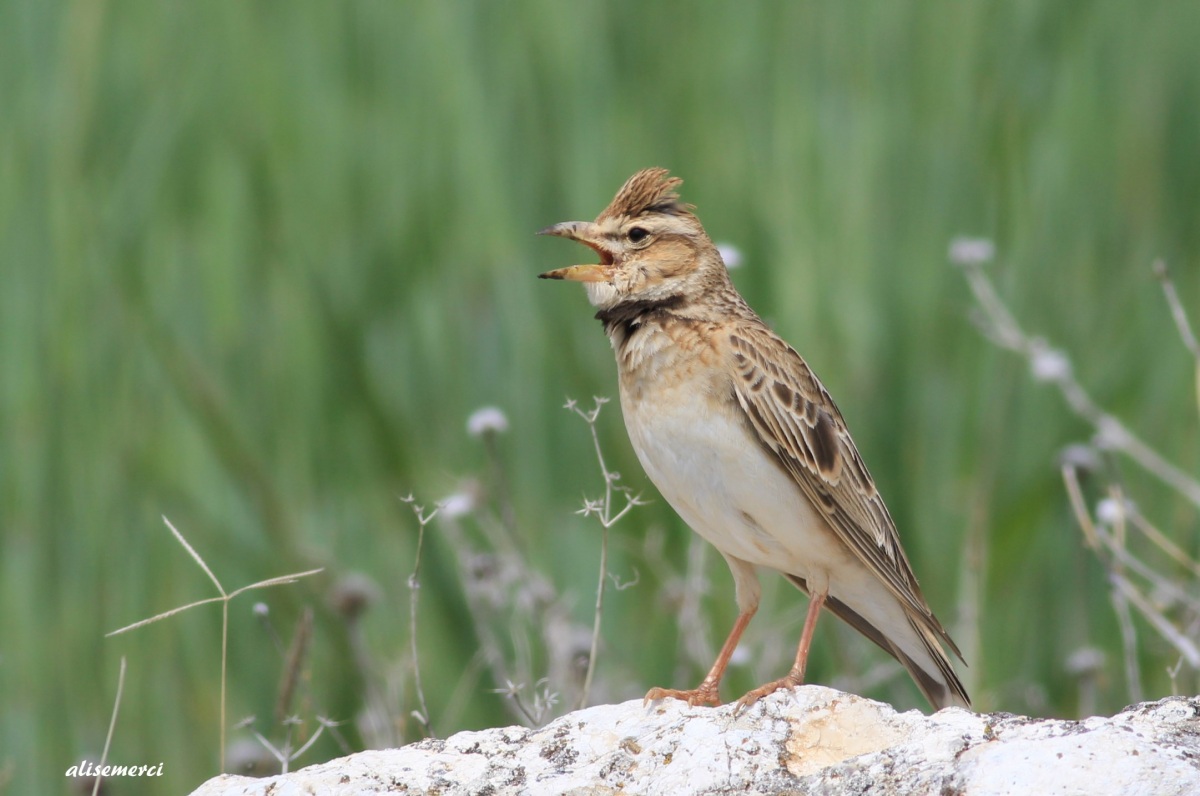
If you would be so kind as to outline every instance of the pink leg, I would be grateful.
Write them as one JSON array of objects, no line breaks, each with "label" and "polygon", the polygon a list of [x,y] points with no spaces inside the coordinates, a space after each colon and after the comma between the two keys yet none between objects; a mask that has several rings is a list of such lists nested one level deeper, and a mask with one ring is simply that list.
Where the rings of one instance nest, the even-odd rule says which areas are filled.
[{"label": "pink leg", "polygon": [[739,615],[717,658],[709,672],[697,688],[690,690],[667,689],[656,687],[651,689],[645,696],[645,702],[666,698],[680,699],[693,706],[704,704],[720,705],[719,684],[731,657],[737,646],[739,640],[757,609],[756,607]]},{"label": "pink leg", "polygon": [[794,664],[789,673],[782,678],[759,687],[749,692],[738,700],[738,711],[748,708],[761,698],[783,688],[791,688],[803,683],[812,638],[821,609],[828,595],[828,591],[812,594]]}]

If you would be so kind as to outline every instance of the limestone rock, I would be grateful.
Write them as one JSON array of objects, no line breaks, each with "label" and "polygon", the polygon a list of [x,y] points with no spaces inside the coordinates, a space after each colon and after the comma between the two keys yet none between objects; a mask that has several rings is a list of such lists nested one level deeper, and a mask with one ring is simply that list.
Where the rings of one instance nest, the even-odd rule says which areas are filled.
[{"label": "limestone rock", "polygon": [[770,696],[738,716],[731,706],[693,708],[673,700],[645,706],[639,701],[595,707],[571,713],[537,730],[515,727],[460,733],[445,740],[426,740],[400,749],[367,751],[267,779],[220,775],[201,786],[192,796],[290,796],[404,793],[409,794],[688,794],[765,793],[996,796],[1003,794],[1109,794],[1157,796],[1200,794],[1200,697],[1175,697],[1134,706],[1113,717],[1071,721],[1035,719],[1004,714],[976,714],[952,707],[928,717],[918,712],[896,713],[891,706],[818,686],[807,686]]}]

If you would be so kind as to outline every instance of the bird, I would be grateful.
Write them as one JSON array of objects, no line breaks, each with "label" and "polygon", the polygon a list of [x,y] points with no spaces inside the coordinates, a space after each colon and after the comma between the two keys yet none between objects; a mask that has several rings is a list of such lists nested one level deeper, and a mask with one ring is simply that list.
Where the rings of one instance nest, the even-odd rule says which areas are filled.
[{"label": "bird", "polygon": [[814,630],[823,608],[827,609],[899,661],[934,708],[970,707],[970,699],[942,644],[962,660],[961,652],[925,600],[890,515],[833,399],[803,358],[755,313],[735,288],[719,252],[690,205],[682,202],[677,190],[683,181],[662,167],[642,169],[629,178],[595,220],[556,223],[537,234],[571,239],[592,249],[600,262],[567,266],[540,274],[540,278],[581,282],[615,351],[621,408],[630,441],[647,475],[681,519],[722,554],[732,572],[738,615],[711,669],[695,689],[651,688],[644,700],[679,699],[692,706],[721,704],[719,685],[742,635],[760,605],[762,570],[779,572],[810,598],[795,658],[788,674],[745,693],[734,708],[741,711],[771,693],[803,684]]}]

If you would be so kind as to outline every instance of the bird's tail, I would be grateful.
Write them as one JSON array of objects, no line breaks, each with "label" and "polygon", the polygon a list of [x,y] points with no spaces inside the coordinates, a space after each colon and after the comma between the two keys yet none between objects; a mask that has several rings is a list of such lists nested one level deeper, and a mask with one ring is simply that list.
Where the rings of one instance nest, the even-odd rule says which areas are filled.
[{"label": "bird's tail", "polygon": [[918,661],[893,642],[889,650],[906,668],[920,689],[936,710],[953,706],[970,709],[970,700],[963,684],[954,670],[950,660],[936,635],[917,618],[909,615],[909,624],[921,641],[924,661]]},{"label": "bird's tail", "polygon": [[[914,616],[908,611],[904,611],[913,632],[903,646],[897,639],[891,638],[859,613],[831,594],[826,598],[825,607],[894,657],[907,669],[916,684],[934,708],[938,710],[952,706],[970,709],[970,699],[941,643],[942,637],[958,652],[935,618],[922,616]],[[808,594],[807,582],[796,576],[788,575],[789,580]]]}]

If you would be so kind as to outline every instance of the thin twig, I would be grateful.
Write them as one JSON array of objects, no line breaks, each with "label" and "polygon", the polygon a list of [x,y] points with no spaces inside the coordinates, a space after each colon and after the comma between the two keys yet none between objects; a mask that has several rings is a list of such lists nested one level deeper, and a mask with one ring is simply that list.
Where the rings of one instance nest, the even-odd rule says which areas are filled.
[{"label": "thin twig", "polygon": [[301,578],[317,574],[323,571],[323,568],[320,568],[297,573],[265,579],[246,586],[241,587],[230,593],[227,597],[231,600],[243,593],[251,590],[295,583]]},{"label": "thin twig", "polygon": [[1023,355],[1029,362],[1037,378],[1056,385],[1069,407],[1096,429],[1099,442],[1102,446],[1120,450],[1134,460],[1144,469],[1184,496],[1196,506],[1200,506],[1200,483],[1169,462],[1136,436],[1115,417],[1102,410],[1073,376],[1070,362],[1062,352],[1052,348],[1043,340],[1026,335],[996,293],[990,281],[978,263],[961,263],[971,289],[985,314],[983,332],[997,345]]},{"label": "thin twig", "polygon": [[[574,400],[568,400],[566,408],[583,418],[589,427],[597,460],[605,483],[605,495],[602,501],[584,501],[584,507],[579,513],[586,515],[594,514],[598,516],[602,531],[599,571],[588,664],[578,704],[579,710],[587,706],[595,671],[598,654],[603,612],[603,600],[607,578],[608,530],[635,506],[642,505],[642,501],[627,488],[614,486],[621,479],[619,474],[608,469],[604,459],[596,425],[601,409],[608,399],[594,397],[594,408],[587,411],[581,410]],[[625,497],[625,506],[613,514],[613,498],[614,488],[618,489]]]},{"label": "thin twig", "polygon": [[1188,350],[1196,360],[1195,379],[1195,387],[1198,409],[1200,409],[1200,346],[1194,333],[1165,262],[1160,259],[1154,262],[1154,270],[1161,283],[1165,297],[1171,312],[1181,339]]},{"label": "thin twig", "polygon": [[[439,526],[454,552],[470,618],[481,648],[470,671],[486,665],[493,683],[502,684],[495,692],[504,695],[504,706],[519,723],[539,727],[560,699],[552,685],[570,688],[572,704],[582,691],[589,667],[594,671],[599,641],[597,619],[586,631],[572,620],[569,600],[559,594],[553,582],[532,566],[515,532],[515,517],[500,516],[477,501],[482,494],[490,494],[492,507],[504,515],[506,508],[496,490],[484,491],[469,483],[444,501]],[[582,514],[598,514],[605,532],[637,502],[619,483],[619,474],[608,470],[595,433],[592,442],[605,477],[605,498],[585,502]],[[467,423],[470,434],[483,438],[493,467],[499,465],[496,447],[487,435],[503,430],[505,422],[498,410],[488,408],[475,412]],[[607,542],[605,538],[601,573],[613,579],[614,589],[627,588],[637,581],[618,581],[607,569]],[[603,399],[592,410],[575,412],[587,422],[594,423]],[[451,700],[452,707],[464,691],[465,677]],[[626,505],[617,511],[618,492],[626,497]],[[585,633],[592,635],[591,654],[587,653]],[[546,676],[536,669],[545,660]],[[478,549],[474,532],[481,533]],[[473,527],[464,525],[469,516]],[[578,409],[572,401],[567,408]]]},{"label": "thin twig", "polygon": [[1082,531],[1088,547],[1094,550],[1098,550],[1100,546],[1097,532],[1083,497],[1076,467],[1069,463],[1064,463],[1061,468],[1066,490],[1077,521]]},{"label": "thin twig", "polygon": [[161,517],[163,521],[177,540],[185,549],[212,581],[216,587],[218,591],[223,597],[227,595],[221,584],[207,564],[164,514]]},{"label": "thin twig", "polygon": [[421,677],[418,649],[417,630],[418,605],[420,585],[419,570],[426,526],[438,513],[440,506],[434,508],[429,514],[424,514],[424,507],[414,503],[413,496],[410,495],[402,500],[410,505],[417,518],[419,526],[417,544],[413,568],[407,582],[410,595],[410,651],[414,676],[414,684],[420,709],[419,719],[430,736],[437,738],[431,724],[431,718],[427,705]]},{"label": "thin twig", "polygon": [[1160,530],[1135,508],[1131,507],[1128,511],[1130,518],[1135,526],[1152,542],[1171,558],[1189,570],[1196,576],[1200,577],[1200,563],[1193,559],[1181,548],[1173,542]]},{"label": "thin twig", "polygon": [[[490,584],[491,579],[480,576],[474,569],[482,556],[473,549],[460,525],[454,519],[447,519],[442,524],[451,548],[455,553],[466,596],[468,612],[474,625],[476,635],[481,647],[480,653],[491,673],[494,682],[505,683],[512,682],[512,676],[507,667],[502,645],[497,633],[495,618],[489,608],[489,600],[483,593],[483,586]],[[519,721],[526,717],[515,709],[512,716]],[[502,556],[492,566],[501,567]]]},{"label": "thin twig", "polygon": [[219,769],[223,774],[225,765],[226,728],[227,664],[229,613],[229,604],[235,597],[248,590],[292,583],[303,577],[319,573],[323,569],[318,569],[266,579],[227,593],[207,564],[169,520],[164,515],[163,520],[174,536],[215,585],[221,596],[196,601],[167,611],[107,633],[108,638],[153,623],[194,607],[215,602],[222,602],[222,627],[220,699],[219,764]]},{"label": "thin twig", "polygon": [[[1182,622],[1173,622],[1166,613],[1172,604],[1184,607],[1194,617],[1200,614],[1200,603],[1187,588],[1179,585],[1141,560],[1129,547],[1128,528],[1130,523],[1152,544],[1194,575],[1200,575],[1200,564],[1139,512],[1116,482],[1108,486],[1109,495],[1097,506],[1095,519],[1087,506],[1075,461],[1064,459],[1061,470],[1070,504],[1087,545],[1096,553],[1106,569],[1112,602],[1120,630],[1126,681],[1132,700],[1141,701],[1142,693],[1136,634],[1131,608],[1136,609],[1167,642],[1180,652],[1180,661],[1200,669],[1200,649]],[[1025,356],[1036,379],[1056,385],[1070,409],[1096,429],[1094,446],[1120,451],[1194,504],[1200,505],[1200,484],[1187,473],[1173,466],[1093,401],[1075,377],[1067,355],[1049,346],[1045,341],[1025,334],[996,292],[980,266],[984,258],[956,258],[983,312],[981,326],[986,336],[997,345]],[[1200,399],[1200,347],[1163,261],[1154,262],[1154,271],[1160,281],[1179,336],[1197,362],[1197,395]],[[1139,588],[1129,575],[1145,578],[1149,588]],[[1179,665],[1169,672],[1174,689]],[[1166,609],[1146,595],[1162,596]]]},{"label": "thin twig", "polygon": [[1196,359],[1200,361],[1200,345],[1192,329],[1187,315],[1164,260],[1158,259],[1153,263],[1153,269],[1161,284],[1167,302],[1181,339],[1186,348]]},{"label": "thin twig", "polygon": [[344,754],[347,755],[351,754],[354,750],[337,728],[343,722],[335,721],[317,714],[316,719],[328,732],[334,739]]},{"label": "thin twig", "polygon": [[1200,668],[1200,651],[1194,643],[1180,632],[1157,610],[1152,606],[1147,598],[1122,575],[1114,575],[1113,583],[1126,599],[1149,621],[1152,626],[1184,656],[1193,668]]},{"label": "thin twig", "polygon": [[1171,691],[1172,695],[1179,695],[1178,676],[1184,662],[1183,656],[1181,656],[1174,665],[1166,668],[1167,673],[1171,684]]},{"label": "thin twig", "polygon": [[319,722],[319,726],[311,738],[307,741],[290,756],[291,761],[298,759],[310,748],[314,745],[328,725],[324,722]]},{"label": "thin twig", "polygon": [[109,725],[96,777],[93,783],[92,796],[97,796],[103,778],[103,774],[115,729],[123,692],[123,688],[126,671],[126,659],[123,655],[120,660],[118,683]]},{"label": "thin twig", "polygon": [[[1137,637],[1130,613],[1127,599],[1118,586],[1110,591],[1110,595],[1118,621],[1122,639],[1123,659],[1128,691],[1133,702],[1142,702],[1142,692],[1140,678],[1140,669],[1137,656]],[[1110,581],[1116,586],[1115,575],[1110,577]]]},{"label": "thin twig", "polygon": [[580,413],[588,423],[598,461],[605,483],[605,497],[602,511],[600,515],[602,531],[598,581],[588,662],[586,672],[577,707],[581,709],[587,706],[597,661],[603,608],[603,600],[607,571],[608,537],[608,528],[607,515],[611,509],[612,487],[613,479],[605,464],[595,423],[603,402],[599,399],[595,399],[595,409],[588,414]]},{"label": "thin twig", "polygon": [[1101,528],[1098,532],[1098,536],[1104,547],[1111,555],[1114,561],[1143,577],[1152,584],[1158,592],[1173,599],[1195,611],[1200,613],[1200,600],[1188,590],[1180,587],[1164,577],[1132,553],[1111,534]]},{"label": "thin twig", "polygon": [[521,698],[521,694],[525,687],[524,683],[515,683],[511,681],[506,681],[505,686],[501,688],[492,689],[492,693],[502,694],[511,701],[531,725],[536,726],[540,721],[540,716],[537,715],[526,706]]},{"label": "thin twig", "polygon": [[312,635],[314,616],[312,607],[306,606],[297,622],[292,641],[286,654],[283,673],[276,701],[275,718],[277,722],[282,722],[291,711],[291,707],[297,684],[300,679],[304,661]]},{"label": "thin twig", "polygon": [[603,606],[603,600],[606,582],[608,545],[608,525],[603,523],[599,568],[599,574],[596,595],[594,618],[587,669],[578,704],[578,709],[582,709],[587,706],[596,666],[596,661],[598,654]]},{"label": "thin twig", "polygon": [[230,603],[227,599],[222,602],[222,629],[220,695],[220,722],[219,745],[219,766],[221,773],[225,773],[226,731],[227,715],[227,678],[229,607]]},{"label": "thin twig", "polygon": [[1140,701],[1140,674],[1136,654],[1136,635],[1128,608],[1131,603],[1162,636],[1175,647],[1193,668],[1200,668],[1200,649],[1137,589],[1124,573],[1125,566],[1147,579],[1157,590],[1196,611],[1200,611],[1200,601],[1165,578],[1130,552],[1125,542],[1125,518],[1138,516],[1115,487],[1111,501],[1116,510],[1113,532],[1109,532],[1104,524],[1094,522],[1083,501],[1074,465],[1064,464],[1063,475],[1077,520],[1090,546],[1108,553],[1108,557],[1102,556],[1112,588],[1111,596],[1121,629],[1126,676],[1133,701]]},{"label": "thin twig", "polygon": [[312,736],[299,748],[293,751],[291,729],[292,725],[299,723],[298,719],[293,718],[286,721],[289,725],[288,733],[282,748],[278,748],[267,738],[256,730],[251,729],[251,732],[259,742],[280,765],[282,774],[288,774],[291,763],[298,759],[314,745],[328,727],[334,726],[334,723],[317,716],[319,725]]},{"label": "thin twig", "polygon": [[105,637],[112,637],[153,623],[198,606],[219,602],[227,602],[227,596],[218,596],[204,599],[174,608],[107,633]]}]

